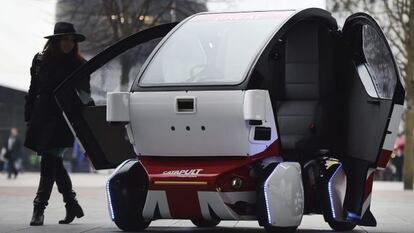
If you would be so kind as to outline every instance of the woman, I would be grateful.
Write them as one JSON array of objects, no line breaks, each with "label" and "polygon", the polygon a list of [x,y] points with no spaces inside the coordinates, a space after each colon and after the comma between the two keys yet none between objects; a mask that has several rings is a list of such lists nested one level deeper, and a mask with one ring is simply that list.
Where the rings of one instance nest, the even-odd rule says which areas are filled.
[{"label": "woman", "polygon": [[[25,119],[28,125],[25,144],[26,147],[35,151],[41,156],[41,165],[40,180],[36,196],[34,200],[34,207],[33,214],[30,225],[43,225],[44,217],[44,210],[47,205],[53,186],[54,182],[56,182],[59,192],[63,195],[63,199],[66,204],[66,217],[58,223],[61,224],[68,224],[73,221],[75,217],[81,218],[84,214],[82,209],[75,197],[76,193],[72,189],[71,179],[63,165],[62,157],[65,149],[73,145],[74,138],[63,117],[62,112],[59,108],[55,100],[53,93],[54,89],[71,73],[86,61],[79,55],[78,42],[85,41],[85,36],[77,33],[72,24],[64,22],[57,22],[54,28],[54,34],[46,37],[48,40],[42,53],[36,54],[33,60],[31,70],[31,82],[29,91],[26,97],[25,115]],[[90,89],[89,85],[82,89]]]}]

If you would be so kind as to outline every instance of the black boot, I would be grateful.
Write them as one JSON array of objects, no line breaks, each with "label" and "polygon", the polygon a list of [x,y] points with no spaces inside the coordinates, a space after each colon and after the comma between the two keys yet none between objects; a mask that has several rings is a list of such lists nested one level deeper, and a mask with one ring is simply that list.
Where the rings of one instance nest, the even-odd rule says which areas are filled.
[{"label": "black boot", "polygon": [[63,165],[63,160],[60,158],[58,158],[56,164],[56,169],[57,167],[55,179],[58,187],[59,192],[63,195],[63,200],[66,204],[66,217],[62,220],[59,221],[59,224],[68,224],[73,221],[75,217],[80,218],[84,216],[83,211],[76,198],[76,194],[72,188],[72,183],[69,175]]},{"label": "black boot", "polygon": [[30,222],[30,225],[33,226],[38,226],[43,225],[44,219],[44,212],[45,206],[43,205],[35,205],[34,208],[32,218]]},{"label": "black boot", "polygon": [[80,218],[84,216],[83,210],[75,198],[72,200],[67,202],[65,206],[66,208],[66,215],[64,219],[59,221],[59,224],[67,224],[71,223],[74,219],[75,217]]},{"label": "black boot", "polygon": [[33,202],[34,206],[33,215],[29,225],[34,226],[43,225],[44,219],[44,210],[47,205],[48,205],[48,201],[53,187],[54,180],[45,176],[41,176],[38,189],[37,194]]}]

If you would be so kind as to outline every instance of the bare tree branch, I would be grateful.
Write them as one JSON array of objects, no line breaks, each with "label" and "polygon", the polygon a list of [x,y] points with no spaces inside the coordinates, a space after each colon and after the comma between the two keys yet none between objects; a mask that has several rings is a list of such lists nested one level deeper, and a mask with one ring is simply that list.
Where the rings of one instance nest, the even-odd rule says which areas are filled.
[{"label": "bare tree branch", "polygon": [[[400,34],[402,34],[401,31],[397,31],[399,30],[395,27],[389,26],[391,27],[387,27],[388,29],[394,33],[395,37],[397,37],[398,41],[403,44],[407,43],[406,42],[406,38],[403,35],[405,35],[405,33],[402,35]],[[386,33],[389,35],[390,35],[390,33]],[[402,30],[404,29],[399,29]]]},{"label": "bare tree branch", "polygon": [[395,14],[394,16],[393,11],[390,6],[388,0],[384,0],[384,4],[387,15],[394,21],[399,22],[400,18],[398,18]]},{"label": "bare tree branch", "polygon": [[155,25],[163,14],[168,10],[171,9],[172,3],[173,5],[173,0],[170,0],[170,1],[167,6],[162,9],[162,11],[161,11],[154,17],[154,21],[152,25],[151,26]]}]

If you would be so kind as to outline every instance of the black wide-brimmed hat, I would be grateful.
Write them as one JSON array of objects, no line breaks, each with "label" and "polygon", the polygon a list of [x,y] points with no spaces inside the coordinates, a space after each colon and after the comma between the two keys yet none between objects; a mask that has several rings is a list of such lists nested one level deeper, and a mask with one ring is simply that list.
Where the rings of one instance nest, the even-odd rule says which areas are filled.
[{"label": "black wide-brimmed hat", "polygon": [[45,36],[44,38],[50,39],[59,37],[67,35],[71,35],[74,36],[76,42],[81,42],[85,40],[85,36],[76,32],[76,31],[73,24],[65,22],[57,22],[55,25],[54,29],[54,33],[53,35]]}]

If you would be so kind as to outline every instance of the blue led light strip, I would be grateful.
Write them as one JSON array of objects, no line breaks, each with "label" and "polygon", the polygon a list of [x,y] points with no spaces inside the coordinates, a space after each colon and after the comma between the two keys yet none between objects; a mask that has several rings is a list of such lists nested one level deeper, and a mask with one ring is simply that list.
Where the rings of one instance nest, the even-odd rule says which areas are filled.
[{"label": "blue led light strip", "polygon": [[113,212],[113,207],[111,199],[112,199],[111,197],[110,186],[109,188],[110,184],[110,179],[109,179],[106,184],[106,189],[107,197],[108,207],[111,219],[113,220],[115,219],[114,210]]},{"label": "blue led light strip", "polygon": [[362,219],[361,218],[361,216],[357,214],[347,211],[347,220],[350,221],[354,222],[354,221]]},{"label": "blue led light strip", "polygon": [[331,177],[328,182],[328,190],[330,202],[331,206],[332,216],[335,220],[337,216],[335,212],[334,204],[333,189],[332,180],[336,175],[342,166],[342,164],[340,164],[337,168],[333,175]]},{"label": "blue led light strip", "polygon": [[124,165],[132,161],[135,162],[137,161],[134,159],[128,159],[119,165],[111,175],[108,180],[106,184],[106,188],[108,207],[111,219],[114,220],[115,218],[115,214],[113,208],[111,195],[110,184],[111,179],[113,178]]},{"label": "blue led light strip", "polygon": [[272,225],[272,221],[270,211],[268,197],[268,191],[267,191],[269,184],[268,186],[269,177],[272,177],[276,170],[277,166],[276,167],[271,174],[266,180],[264,184],[264,193],[266,209],[267,213],[268,222],[271,226]]}]

